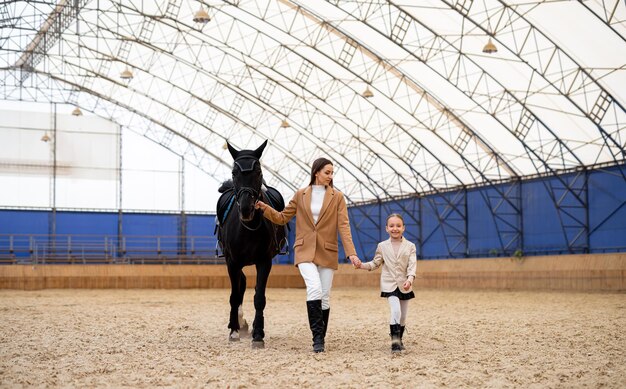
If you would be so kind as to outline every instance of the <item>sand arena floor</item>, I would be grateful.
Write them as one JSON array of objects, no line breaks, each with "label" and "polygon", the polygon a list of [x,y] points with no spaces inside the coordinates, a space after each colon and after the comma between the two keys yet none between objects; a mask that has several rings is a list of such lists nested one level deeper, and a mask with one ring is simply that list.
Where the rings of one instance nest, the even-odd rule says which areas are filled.
[{"label": "sand arena floor", "polygon": [[[244,388],[269,387],[373,387],[562,388],[591,387],[626,388],[626,294],[417,290],[418,298],[411,301],[405,343],[407,350],[400,355],[390,354],[387,304],[374,289],[333,289],[331,316],[326,354],[312,354],[306,316],[304,289],[269,289],[266,313],[266,349],[252,351],[249,338],[237,343],[227,342],[228,290],[84,290],[0,291],[0,388],[32,387],[193,388],[199,387]],[[252,294],[250,289],[243,305],[248,320],[252,318]]]}]

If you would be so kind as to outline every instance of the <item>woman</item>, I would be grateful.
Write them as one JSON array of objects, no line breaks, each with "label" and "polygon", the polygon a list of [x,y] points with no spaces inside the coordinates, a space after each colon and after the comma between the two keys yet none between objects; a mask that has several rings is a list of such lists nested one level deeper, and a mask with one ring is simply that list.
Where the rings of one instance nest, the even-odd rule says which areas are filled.
[{"label": "woman", "polygon": [[308,186],[297,191],[289,203],[281,213],[259,200],[256,207],[262,210],[265,217],[274,223],[284,225],[296,215],[296,235],[294,244],[295,262],[305,282],[307,291],[307,308],[309,323],[313,338],[313,351],[317,353],[324,351],[325,336],[328,325],[330,307],[329,300],[334,272],[338,267],[338,247],[337,236],[340,235],[346,255],[355,267],[359,267],[361,262],[356,253],[351,234],[347,209],[343,194],[333,187],[333,163],[325,158],[318,158],[312,165],[310,182]]}]

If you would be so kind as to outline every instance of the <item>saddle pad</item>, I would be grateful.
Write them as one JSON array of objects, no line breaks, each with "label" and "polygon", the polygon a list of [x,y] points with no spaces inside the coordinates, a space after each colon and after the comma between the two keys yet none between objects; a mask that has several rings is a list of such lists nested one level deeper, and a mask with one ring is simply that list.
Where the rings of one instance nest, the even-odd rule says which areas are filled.
[{"label": "saddle pad", "polygon": [[284,199],[278,190],[272,187],[266,186],[266,188],[263,192],[265,197],[267,198],[268,202],[272,207],[278,211],[282,211],[285,207]]},{"label": "saddle pad", "polygon": [[224,222],[226,217],[232,208],[234,201],[234,190],[231,188],[224,191],[220,196],[217,203],[217,216],[219,224],[222,225]]}]

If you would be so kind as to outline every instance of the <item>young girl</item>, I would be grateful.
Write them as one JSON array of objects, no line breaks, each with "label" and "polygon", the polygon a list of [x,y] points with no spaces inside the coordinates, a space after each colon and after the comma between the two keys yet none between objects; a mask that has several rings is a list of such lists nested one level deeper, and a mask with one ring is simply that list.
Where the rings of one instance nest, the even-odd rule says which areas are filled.
[{"label": "young girl", "polygon": [[387,217],[386,230],[390,238],[378,244],[373,260],[362,264],[356,268],[371,270],[377,269],[382,263],[381,282],[381,297],[387,297],[391,312],[390,321],[391,348],[392,352],[398,352],[404,349],[402,341],[408,310],[408,300],[415,297],[412,287],[416,274],[416,247],[413,243],[406,240],[403,236],[405,229],[404,221],[401,215],[393,213]]}]

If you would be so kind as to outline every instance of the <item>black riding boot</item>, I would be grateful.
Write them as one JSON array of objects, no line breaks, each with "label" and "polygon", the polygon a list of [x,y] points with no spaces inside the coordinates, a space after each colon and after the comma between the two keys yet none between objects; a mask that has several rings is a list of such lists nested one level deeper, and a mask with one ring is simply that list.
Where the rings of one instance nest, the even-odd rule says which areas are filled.
[{"label": "black riding boot", "polygon": [[323,312],[321,306],[321,300],[313,300],[311,301],[307,301],[307,307],[308,317],[309,323],[313,338],[313,350],[315,353],[324,352],[324,329]]},{"label": "black riding boot", "polygon": [[329,318],[329,314],[330,308],[326,309],[322,309],[322,313],[324,324],[323,334],[325,340],[325,338],[327,331]]},{"label": "black riding boot", "polygon": [[401,326],[398,324],[392,324],[394,325],[390,325],[390,334],[392,342],[391,345],[391,351],[394,352],[400,352],[401,350],[400,329]]},{"label": "black riding boot", "polygon": [[403,344],[403,335],[405,330],[405,326],[401,325],[400,328],[400,346],[401,350],[405,350],[405,348]]}]

